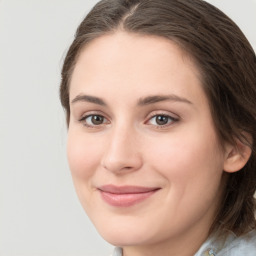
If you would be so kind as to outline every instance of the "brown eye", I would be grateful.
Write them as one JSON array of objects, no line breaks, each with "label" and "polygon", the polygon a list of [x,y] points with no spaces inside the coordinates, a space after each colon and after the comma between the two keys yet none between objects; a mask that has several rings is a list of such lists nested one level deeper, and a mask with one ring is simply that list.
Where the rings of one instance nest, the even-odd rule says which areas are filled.
[{"label": "brown eye", "polygon": [[91,123],[95,125],[99,125],[103,123],[104,121],[104,117],[99,115],[93,115],[89,118],[91,118]]},{"label": "brown eye", "polygon": [[149,124],[157,127],[162,127],[160,126],[164,127],[170,125],[171,125],[179,120],[177,119],[179,118],[175,118],[169,115],[161,114],[157,115],[155,115],[150,118],[148,122]]},{"label": "brown eye", "polygon": [[84,117],[80,120],[80,121],[84,123],[84,125],[89,126],[97,126],[107,123],[107,120],[104,116],[100,115],[89,115]]},{"label": "brown eye", "polygon": [[155,121],[157,125],[166,125],[169,121],[169,117],[163,115],[159,115],[155,117]]}]

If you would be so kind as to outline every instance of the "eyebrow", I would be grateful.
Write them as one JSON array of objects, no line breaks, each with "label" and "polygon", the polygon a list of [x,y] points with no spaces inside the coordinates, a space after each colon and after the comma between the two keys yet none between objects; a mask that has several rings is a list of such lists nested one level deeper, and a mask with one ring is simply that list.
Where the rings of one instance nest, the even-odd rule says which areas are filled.
[{"label": "eyebrow", "polygon": [[72,104],[78,102],[88,102],[96,104],[103,106],[104,106],[108,105],[100,98],[94,96],[86,95],[82,94],[84,95],[79,94],[81,95],[77,95],[71,102]]},{"label": "eyebrow", "polygon": [[[192,102],[185,98],[181,97],[177,95],[172,94],[170,95],[155,95],[149,96],[142,98],[139,99],[137,105],[139,106],[143,106],[152,104],[164,101],[170,101],[181,102],[189,104],[192,104]],[[96,104],[103,106],[107,106],[106,102],[102,99],[98,97],[88,95],[80,94],[79,93],[71,102],[72,104],[78,102],[88,102]]]},{"label": "eyebrow", "polygon": [[144,98],[140,98],[138,102],[138,105],[141,106],[157,103],[158,102],[167,101],[184,102],[182,103],[192,104],[192,102],[185,98],[181,97],[177,95],[172,94],[170,95],[158,95],[148,96]]}]

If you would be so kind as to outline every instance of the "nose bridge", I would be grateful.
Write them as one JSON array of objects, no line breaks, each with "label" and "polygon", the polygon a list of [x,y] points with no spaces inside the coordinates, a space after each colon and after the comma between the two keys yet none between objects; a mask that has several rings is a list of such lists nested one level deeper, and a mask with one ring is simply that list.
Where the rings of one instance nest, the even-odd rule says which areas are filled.
[{"label": "nose bridge", "polygon": [[136,170],[141,167],[142,162],[141,156],[139,152],[138,142],[136,139],[136,130],[130,127],[123,123],[124,124],[119,124],[112,128],[110,132],[108,141],[104,154],[102,161],[103,166],[110,171],[116,172],[121,171],[128,170],[133,171],[131,170]]}]

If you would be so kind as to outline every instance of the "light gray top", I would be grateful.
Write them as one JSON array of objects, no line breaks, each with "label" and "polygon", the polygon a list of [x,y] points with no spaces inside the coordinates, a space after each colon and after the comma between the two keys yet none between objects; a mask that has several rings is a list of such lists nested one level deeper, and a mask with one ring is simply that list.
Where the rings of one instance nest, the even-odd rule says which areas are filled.
[{"label": "light gray top", "polygon": [[[205,242],[194,256],[256,256],[256,230],[254,230],[243,236],[239,237],[236,236],[232,233],[230,233],[224,241],[222,240],[217,240],[216,238],[212,237],[211,237]],[[122,249],[117,247],[116,247],[113,252],[112,256],[122,256]]]}]

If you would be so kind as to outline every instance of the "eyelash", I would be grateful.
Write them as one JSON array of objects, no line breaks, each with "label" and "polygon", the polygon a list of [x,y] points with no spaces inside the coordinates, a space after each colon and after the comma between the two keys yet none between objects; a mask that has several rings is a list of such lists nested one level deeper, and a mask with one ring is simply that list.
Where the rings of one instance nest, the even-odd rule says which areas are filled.
[{"label": "eyelash", "polygon": [[106,124],[104,123],[97,125],[93,124],[95,125],[88,124],[88,122],[86,122],[86,119],[92,117],[90,118],[95,117],[99,117],[105,119],[103,120],[107,120],[108,119],[103,116],[103,115],[95,113],[91,113],[93,114],[89,114],[84,116],[80,119],[79,118],[79,122],[84,123],[82,124],[88,128],[96,129],[101,127],[101,126]]},{"label": "eyelash", "polygon": [[146,123],[147,123],[154,118],[161,117],[168,118],[168,123],[166,124],[161,125],[157,124],[148,124],[155,127],[153,128],[159,129],[163,129],[167,128],[171,126],[175,123],[179,121],[179,118],[178,117],[174,117],[169,114],[163,113],[154,113],[147,119]]},{"label": "eyelash", "polygon": [[[94,113],[83,116],[80,120],[79,118],[79,122],[84,123],[82,124],[88,128],[94,129],[101,128],[102,126],[110,123],[107,118],[106,119],[103,115],[95,113]],[[154,118],[161,117],[168,118],[168,123],[166,124],[161,125],[157,124],[149,124],[147,125],[153,126],[157,129],[162,129],[167,128],[175,123],[179,121],[179,119],[178,117],[174,117],[168,114],[164,113],[154,113],[149,117],[145,123],[146,124],[151,120]],[[87,118],[91,118],[94,117],[98,117],[103,118],[104,122],[101,124],[96,125],[96,124],[89,124],[86,121]],[[106,121],[107,119],[107,123]],[[90,122],[92,123],[92,121]]]}]

